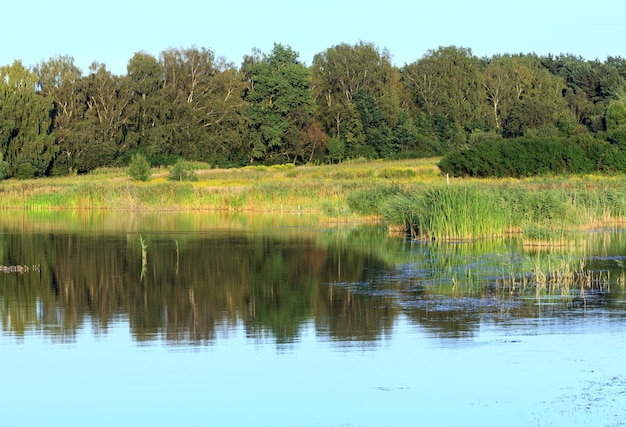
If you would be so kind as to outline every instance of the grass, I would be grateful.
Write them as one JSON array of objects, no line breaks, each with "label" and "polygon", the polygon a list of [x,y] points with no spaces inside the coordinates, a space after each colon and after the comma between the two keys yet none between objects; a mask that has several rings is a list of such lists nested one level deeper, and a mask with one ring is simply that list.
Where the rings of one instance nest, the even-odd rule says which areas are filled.
[{"label": "grass", "polygon": [[109,168],[96,170],[88,175],[0,181],[0,208],[15,208],[35,210],[72,209],[155,210],[210,210],[214,211],[279,213],[283,212],[316,213],[331,221],[355,221],[374,220],[385,221],[389,226],[410,231],[414,237],[445,240],[471,240],[501,237],[514,232],[533,242],[553,242],[569,239],[570,234],[585,228],[601,227],[626,221],[626,176],[549,176],[521,179],[448,179],[438,171],[436,159],[389,161],[365,161],[361,159],[337,165],[309,165],[305,166],[281,165],[269,166],[257,165],[231,169],[212,169],[208,164],[194,163],[193,168],[199,180],[192,182],[169,181],[167,169],[152,169],[150,182],[134,182],[123,169]]}]

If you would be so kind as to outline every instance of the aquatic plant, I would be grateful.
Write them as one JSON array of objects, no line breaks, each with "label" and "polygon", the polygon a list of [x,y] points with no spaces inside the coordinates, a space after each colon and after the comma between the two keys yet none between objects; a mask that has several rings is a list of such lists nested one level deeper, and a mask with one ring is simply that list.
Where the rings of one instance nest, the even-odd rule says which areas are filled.
[{"label": "aquatic plant", "polygon": [[436,165],[437,159],[389,161],[355,161],[334,165],[295,166],[291,164],[271,166],[258,165],[231,169],[213,169],[209,164],[190,163],[198,180],[191,182],[169,181],[167,170],[153,169],[151,182],[137,182],[129,179],[126,168],[103,168],[86,175],[17,181],[11,178],[2,182],[0,207],[36,210],[67,209],[164,210],[205,210],[322,213],[325,220],[384,221],[390,228],[410,231],[415,237],[448,240],[497,238],[510,233],[520,234],[533,243],[564,241],[581,229],[615,224],[626,220],[626,177],[617,175],[547,176],[518,179],[448,179],[441,175]]},{"label": "aquatic plant", "polygon": [[492,237],[503,237],[512,225],[507,213],[500,209],[497,193],[490,191],[484,191],[473,185],[439,185],[427,188],[422,192],[408,195],[399,195],[387,201],[382,210],[385,218],[388,222],[396,224],[404,224],[414,237],[418,237],[430,239],[462,240]]}]

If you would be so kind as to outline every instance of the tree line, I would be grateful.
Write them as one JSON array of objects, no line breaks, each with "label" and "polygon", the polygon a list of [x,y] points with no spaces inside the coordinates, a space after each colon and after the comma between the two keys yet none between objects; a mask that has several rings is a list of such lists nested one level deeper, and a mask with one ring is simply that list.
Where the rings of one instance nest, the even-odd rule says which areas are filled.
[{"label": "tree line", "polygon": [[0,178],[60,175],[88,172],[99,167],[126,165],[134,153],[141,153],[154,165],[169,165],[180,159],[206,162],[219,167],[236,167],[253,163],[333,163],[361,157],[390,159],[433,156],[469,149],[489,140],[507,141],[521,138],[585,138],[604,143],[621,142],[626,134],[626,59],[615,57],[594,61],[571,55],[502,54],[479,59],[467,48],[449,46],[431,50],[412,63],[399,67],[392,65],[390,54],[370,43],[338,44],[315,55],[311,65],[302,64],[293,48],[277,43],[269,54],[254,50],[237,66],[206,48],[170,48],[157,57],[138,51],[128,62],[126,75],[113,75],[104,64],[93,62],[85,76],[69,56],[57,56],[28,69],[19,60],[0,68]]}]

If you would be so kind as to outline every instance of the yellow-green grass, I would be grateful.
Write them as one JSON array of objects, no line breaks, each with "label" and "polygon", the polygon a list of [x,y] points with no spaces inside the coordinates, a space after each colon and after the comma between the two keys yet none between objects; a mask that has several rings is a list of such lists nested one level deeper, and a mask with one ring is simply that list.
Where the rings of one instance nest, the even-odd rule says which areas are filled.
[{"label": "yellow-green grass", "polygon": [[430,159],[421,161],[348,163],[332,166],[296,166],[291,165],[257,166],[229,169],[212,169],[207,165],[195,165],[199,180],[195,182],[170,182],[166,169],[153,169],[151,181],[145,182],[132,181],[123,168],[100,169],[85,175],[44,178],[28,180],[7,180],[0,183],[0,208],[55,209],[189,210],[196,209],[270,212],[287,211],[328,211],[340,215],[355,216],[345,207],[345,198],[353,189],[375,186],[379,180],[391,180],[408,182],[419,179],[425,182],[441,179],[436,168],[436,161]]},{"label": "yellow-green grass", "polygon": [[441,174],[437,167],[438,158],[392,161],[356,161],[335,165],[305,165],[250,166],[231,169],[213,169],[208,165],[194,164],[198,182],[170,182],[167,169],[153,169],[151,180],[147,182],[132,181],[124,168],[101,169],[85,175],[19,180],[10,179],[0,182],[0,208],[18,208],[36,210],[73,209],[150,210],[211,210],[273,213],[290,212],[314,213],[331,221],[382,220],[389,225],[411,230],[415,236],[440,239],[472,239],[498,237],[512,233],[523,233],[528,239],[536,241],[554,241],[582,229],[620,223],[626,219],[626,176],[549,176],[521,179],[453,179]]}]

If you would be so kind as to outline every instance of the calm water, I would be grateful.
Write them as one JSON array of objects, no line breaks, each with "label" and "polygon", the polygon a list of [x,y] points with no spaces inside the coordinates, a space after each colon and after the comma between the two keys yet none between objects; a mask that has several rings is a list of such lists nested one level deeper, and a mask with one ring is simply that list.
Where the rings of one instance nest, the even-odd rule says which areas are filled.
[{"label": "calm water", "polygon": [[[3,365],[0,396],[0,426],[87,425],[350,426],[472,425],[489,426],[609,426],[626,425],[626,294],[623,275],[626,255],[626,233],[619,231],[588,233],[566,249],[524,248],[519,241],[443,245],[416,243],[388,236],[384,229],[372,226],[319,228],[312,219],[302,218],[169,214],[151,215],[99,213],[18,214],[0,212],[0,361]],[[589,280],[577,277],[570,288],[536,286],[535,272],[576,270],[583,264]]]}]

